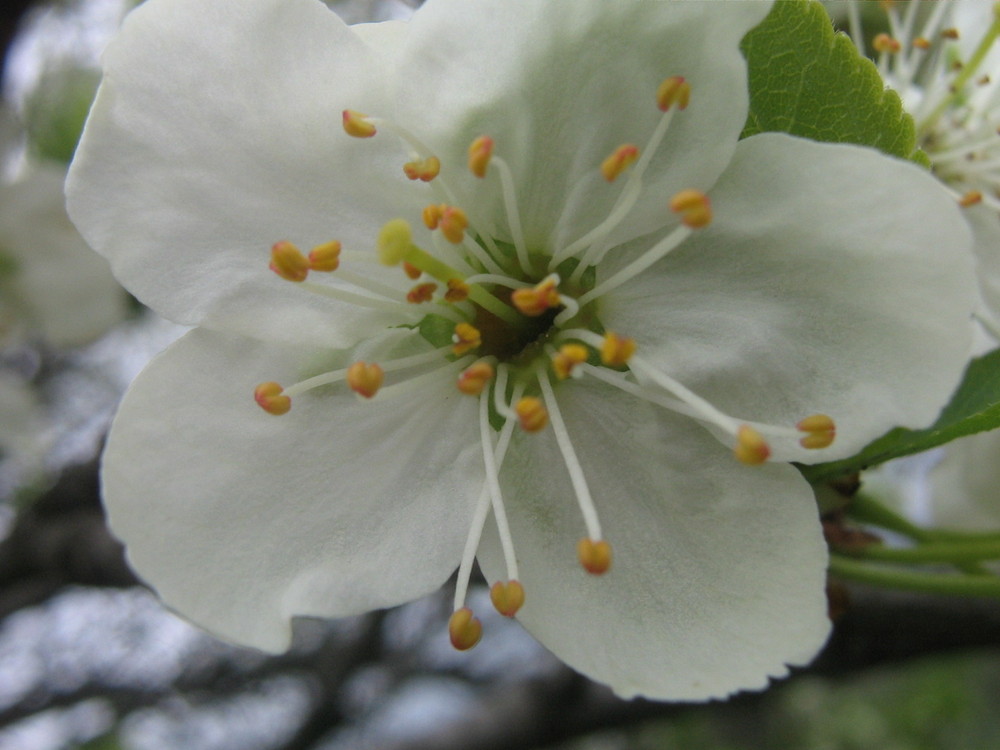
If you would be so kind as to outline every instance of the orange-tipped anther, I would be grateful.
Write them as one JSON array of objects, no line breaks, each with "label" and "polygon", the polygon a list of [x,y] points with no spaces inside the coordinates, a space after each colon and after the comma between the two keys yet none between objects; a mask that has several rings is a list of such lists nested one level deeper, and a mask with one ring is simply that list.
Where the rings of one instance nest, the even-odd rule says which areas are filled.
[{"label": "orange-tipped anther", "polygon": [[437,177],[440,171],[440,160],[434,156],[430,156],[425,159],[411,161],[404,164],[403,169],[404,173],[410,180],[428,182]]},{"label": "orange-tipped anther", "polygon": [[960,38],[959,32],[957,28],[952,27],[941,30],[941,37],[952,40],[956,40]]},{"label": "orange-tipped anther", "polygon": [[477,348],[482,344],[481,332],[469,323],[460,323],[455,326],[452,339],[453,343],[452,351],[456,355],[460,355]]},{"label": "orange-tipped anther", "polygon": [[445,301],[451,303],[456,303],[464,301],[468,298],[471,290],[469,284],[463,280],[458,278],[452,278],[447,281],[447,290],[444,296]]},{"label": "orange-tipped anther", "polygon": [[612,182],[618,178],[628,167],[636,161],[639,155],[639,148],[632,144],[623,144],[615,149],[602,163],[600,169],[605,180]]},{"label": "orange-tipped anther", "polygon": [[426,227],[431,230],[437,229],[439,225],[445,205],[440,205],[430,204],[425,207],[422,212],[422,219]]},{"label": "orange-tipped anther", "polygon": [[494,144],[492,138],[485,136],[480,136],[471,143],[468,150],[468,169],[477,177],[484,178],[492,156]]},{"label": "orange-tipped anther", "polygon": [[341,248],[341,243],[335,240],[318,245],[311,250],[308,256],[308,261],[310,270],[320,272],[333,272],[339,267]]},{"label": "orange-tipped anther", "polygon": [[532,433],[540,431],[546,427],[548,423],[548,413],[544,405],[541,400],[535,397],[522,397],[513,408],[518,417],[520,425],[524,431]]},{"label": "orange-tipped anther", "polygon": [[657,102],[659,109],[665,112],[674,106],[683,111],[688,105],[690,97],[691,87],[683,76],[672,76],[665,79],[657,89]]},{"label": "orange-tipped anther", "polygon": [[384,381],[384,372],[378,364],[359,361],[354,363],[348,368],[346,380],[350,388],[363,397],[369,399],[375,396]]},{"label": "orange-tipped anther", "polygon": [[282,395],[283,389],[281,385],[272,381],[259,384],[254,391],[254,397],[259,406],[265,411],[274,415],[282,415],[287,413],[291,407],[291,400],[289,396]]},{"label": "orange-tipped anther", "polygon": [[495,582],[491,588],[490,593],[491,601],[498,612],[507,617],[514,617],[523,604],[525,599],[524,587],[516,580],[512,580],[505,583],[500,581]]},{"label": "orange-tipped anther", "polygon": [[879,33],[873,38],[872,45],[874,50],[881,53],[898,53],[901,49],[900,42],[886,33]]},{"label": "orange-tipped anther", "polygon": [[293,243],[286,241],[280,241],[271,246],[271,261],[268,267],[281,278],[294,282],[301,282],[306,279],[310,268],[310,262]]},{"label": "orange-tipped anther", "polygon": [[692,229],[704,228],[712,221],[712,212],[709,199],[703,192],[693,189],[685,189],[674,195],[669,204],[670,210],[676,213],[680,213],[682,223]]},{"label": "orange-tipped anther", "polygon": [[981,192],[977,190],[969,190],[963,195],[961,197],[958,202],[961,207],[969,207],[981,203],[983,196]]},{"label": "orange-tipped anther", "polygon": [[926,50],[930,48],[931,44],[930,40],[921,36],[917,36],[912,41],[912,47],[922,50]]},{"label": "orange-tipped anther", "polygon": [[612,561],[612,552],[610,544],[605,540],[595,540],[585,537],[579,541],[577,547],[578,559],[586,571],[594,575],[602,575],[609,569]]},{"label": "orange-tipped anther", "polygon": [[600,353],[602,363],[611,367],[622,367],[629,361],[636,349],[636,343],[634,339],[620,336],[613,332],[607,332],[604,337]]},{"label": "orange-tipped anther", "polygon": [[572,376],[577,377],[583,372],[576,369],[578,365],[585,363],[588,359],[589,353],[586,347],[580,344],[569,343],[561,346],[558,351],[552,358],[552,368],[558,379],[562,380]]},{"label": "orange-tipped anther", "polygon": [[771,453],[770,447],[758,431],[748,425],[744,424],[737,431],[737,444],[734,449],[734,453],[738,460],[744,464],[753,466],[762,464],[767,461]]},{"label": "orange-tipped anther", "polygon": [[455,649],[464,651],[473,648],[479,641],[482,634],[482,625],[479,619],[474,616],[471,609],[466,606],[455,611],[450,618],[448,627],[450,640]]},{"label": "orange-tipped anther", "polygon": [[799,441],[801,446],[807,449],[820,449],[825,448],[832,444],[836,436],[836,428],[834,420],[826,414],[816,414],[805,418],[796,424],[797,429],[807,434]]},{"label": "orange-tipped anther", "polygon": [[438,227],[446,239],[453,244],[458,244],[463,241],[465,229],[468,227],[468,219],[464,211],[458,207],[452,206],[443,206]]},{"label": "orange-tipped anther", "polygon": [[367,120],[367,115],[353,110],[345,109],[342,114],[342,122],[344,131],[350,136],[360,138],[366,138],[374,136],[377,132],[375,127],[371,122]]},{"label": "orange-tipped anther", "polygon": [[408,303],[417,304],[428,302],[433,298],[433,294],[437,288],[437,284],[432,282],[427,282],[415,285],[407,294],[406,299]]},{"label": "orange-tipped anther", "polygon": [[558,276],[552,275],[539,282],[535,287],[515,290],[511,296],[511,301],[515,308],[524,315],[531,317],[536,317],[561,304],[557,287],[559,280]]},{"label": "orange-tipped anther", "polygon": [[479,395],[485,390],[486,386],[495,375],[495,370],[493,366],[486,362],[477,362],[464,370],[459,376],[457,382],[457,386],[460,391],[468,395]]},{"label": "orange-tipped anther", "polygon": [[418,279],[422,275],[422,271],[418,268],[408,262],[403,261],[402,266],[403,270],[409,279],[414,280]]}]

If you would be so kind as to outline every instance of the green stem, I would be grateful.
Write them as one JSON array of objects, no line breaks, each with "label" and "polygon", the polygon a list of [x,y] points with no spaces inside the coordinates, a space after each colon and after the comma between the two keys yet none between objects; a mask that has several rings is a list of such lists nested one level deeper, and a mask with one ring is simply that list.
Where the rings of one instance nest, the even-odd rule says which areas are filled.
[{"label": "green stem", "polygon": [[882,587],[936,594],[996,598],[1000,599],[1000,578],[992,576],[978,575],[958,575],[921,572],[868,564],[832,554],[828,571],[837,577]]},{"label": "green stem", "polygon": [[870,545],[856,549],[846,550],[840,554],[869,560],[894,562],[910,564],[933,563],[953,563],[1000,559],[1000,541],[968,541],[964,542],[933,542],[910,548],[896,548],[879,545]]}]

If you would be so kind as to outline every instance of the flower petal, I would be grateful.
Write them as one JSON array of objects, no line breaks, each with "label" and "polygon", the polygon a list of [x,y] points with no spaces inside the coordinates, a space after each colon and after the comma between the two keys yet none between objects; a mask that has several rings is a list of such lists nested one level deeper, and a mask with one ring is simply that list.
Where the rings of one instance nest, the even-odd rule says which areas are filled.
[{"label": "flower petal", "polygon": [[[608,386],[584,382],[562,386],[556,393],[614,555],[611,569],[601,577],[590,576],[576,563],[575,544],[585,531],[552,431],[519,436],[501,473],[526,601],[517,618],[546,646],[575,669],[610,686],[621,696],[643,695],[655,699],[702,700],[766,686],[768,678],[787,675],[786,664],[806,664],[822,645],[828,632],[824,587],[827,556],[811,491],[792,466],[744,467],[692,422],[653,408]],[[504,576],[495,532],[484,538],[479,558],[490,581]]]},{"label": "flower petal", "polygon": [[[286,239],[306,248],[336,238],[355,251],[373,249],[379,227],[409,205],[419,217],[420,195],[401,175],[405,154],[394,137],[358,141],[342,132],[341,110],[384,111],[385,72],[382,59],[322,4],[313,0],[150,0],[130,15],[104,57],[105,76],[69,177],[69,212],[91,245],[107,257],[120,281],[145,303],[172,320],[265,338],[344,346],[386,323],[384,316],[301,292],[289,294],[288,284],[268,271],[269,249],[273,242]],[[386,174],[391,161],[394,179],[372,179],[372,173]]]},{"label": "flower petal", "polygon": [[601,318],[608,328],[637,339],[640,354],[735,418],[791,426],[810,414],[827,413],[837,424],[837,439],[828,449],[805,451],[791,439],[772,441],[774,459],[812,462],[847,457],[895,426],[924,427],[934,419],[958,383],[969,357],[972,329],[970,318],[976,299],[969,229],[954,202],[927,172],[860,147],[816,143],[781,134],[763,134],[741,141],[731,166],[711,193],[715,220],[639,278],[609,294]]},{"label": "flower petal", "polygon": [[273,651],[288,646],[291,616],[345,616],[414,599],[439,587],[459,562],[483,476],[474,400],[460,395],[451,376],[401,397],[363,401],[343,387],[296,396],[291,411],[279,418],[262,412],[251,397],[257,382],[284,377],[290,385],[306,352],[198,329],[183,337],[150,365],[132,385],[115,420],[104,457],[104,494],[113,531],[127,544],[130,561],[167,604],[196,623],[227,639]]}]

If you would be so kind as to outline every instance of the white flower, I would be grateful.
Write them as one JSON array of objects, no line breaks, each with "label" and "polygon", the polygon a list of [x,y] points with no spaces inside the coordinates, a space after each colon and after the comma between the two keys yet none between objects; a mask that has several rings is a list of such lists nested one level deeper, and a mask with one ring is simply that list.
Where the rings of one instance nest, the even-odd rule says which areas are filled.
[{"label": "white flower", "polygon": [[[130,559],[170,606],[223,637],[271,650],[287,647],[292,616],[343,616],[407,601],[440,587],[461,560],[452,637],[462,647],[479,637],[463,599],[474,554],[498,592],[497,602],[566,662],[626,695],[698,700],[756,687],[809,660],[826,639],[825,553],[810,489],[792,466],[767,459],[826,460],[849,455],[892,426],[929,423],[956,384],[968,353],[973,292],[968,230],[953,202],[923,170],[864,149],[765,134],[736,143],[747,113],[746,71],[737,42],[769,10],[766,3],[467,2],[431,0],[409,21],[349,28],[314,0],[150,0],[131,15],[105,59],[105,76],[69,180],[69,212],[128,289],[163,315],[198,327],[156,359],[135,382],[118,413],[105,454],[104,485],[112,526],[128,545]],[[375,246],[386,264],[406,260],[421,279],[375,263]]]}]

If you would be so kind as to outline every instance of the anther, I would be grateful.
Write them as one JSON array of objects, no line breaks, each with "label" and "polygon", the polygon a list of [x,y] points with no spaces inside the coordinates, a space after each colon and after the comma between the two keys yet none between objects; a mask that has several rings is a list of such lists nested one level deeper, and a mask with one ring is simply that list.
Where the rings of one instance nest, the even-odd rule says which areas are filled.
[{"label": "anther", "polygon": [[453,343],[452,351],[456,355],[460,355],[477,348],[482,344],[481,332],[469,323],[460,323],[455,326],[452,339]]},{"label": "anther", "polygon": [[657,102],[659,109],[665,112],[675,106],[682,111],[688,106],[691,89],[690,85],[683,76],[672,76],[665,79],[658,88],[657,95]]},{"label": "anther", "polygon": [[981,192],[973,189],[968,191],[960,197],[958,202],[961,207],[969,207],[981,203],[983,196]]},{"label": "anther", "polygon": [[471,289],[469,284],[463,280],[458,278],[452,278],[447,281],[447,290],[444,296],[445,301],[451,303],[456,303],[464,301],[468,299]]},{"label": "anther", "polygon": [[737,429],[737,444],[734,449],[734,453],[738,460],[744,464],[753,466],[762,464],[767,461],[771,453],[769,445],[758,431],[748,425],[744,424]]},{"label": "anther", "polygon": [[615,181],[626,169],[638,159],[639,153],[639,148],[632,144],[623,144],[615,149],[610,155],[605,158],[601,165],[600,169],[603,176],[606,181],[611,182]]},{"label": "anther", "polygon": [[437,177],[440,171],[440,160],[434,156],[430,156],[424,159],[411,161],[404,164],[403,170],[408,179],[416,181],[417,180],[428,182]]},{"label": "anther", "polygon": [[310,270],[320,272],[333,272],[339,268],[341,248],[341,243],[335,240],[318,245],[311,250],[308,256],[308,261]]},{"label": "anther", "polygon": [[384,377],[384,372],[378,364],[359,361],[354,363],[347,369],[346,380],[350,388],[363,397],[369,399],[376,395],[382,384]]},{"label": "anther", "polygon": [[669,204],[670,211],[682,214],[682,223],[689,228],[698,229],[706,226],[712,221],[712,212],[709,199],[703,192],[693,189],[685,189],[674,195]]},{"label": "anther", "polygon": [[404,261],[402,264],[403,269],[408,278],[412,280],[416,280],[422,275],[422,271],[418,268],[410,263]]},{"label": "anther", "polygon": [[448,626],[450,640],[454,648],[464,651],[473,648],[479,641],[482,634],[482,625],[479,619],[474,616],[471,609],[466,606],[454,611],[450,618]]},{"label": "anther", "polygon": [[557,286],[560,280],[557,274],[552,274],[541,281],[534,287],[514,290],[511,296],[511,302],[518,311],[529,317],[538,317],[550,309],[561,305],[560,296],[557,290]]},{"label": "anther", "polygon": [[290,397],[283,395],[283,389],[281,385],[272,381],[259,384],[254,391],[254,397],[259,406],[265,411],[274,415],[282,415],[287,413],[291,407],[291,401]]},{"label": "anther", "polygon": [[498,612],[507,617],[514,617],[523,604],[525,597],[523,586],[516,580],[512,580],[505,583],[500,581],[495,582],[491,588],[490,593],[491,601]]},{"label": "anther", "polygon": [[514,405],[514,410],[519,420],[520,425],[524,431],[532,433],[540,431],[546,427],[548,423],[548,413],[542,401],[535,397],[523,397]]},{"label": "anther", "polygon": [[366,138],[374,136],[377,132],[375,126],[367,119],[367,115],[353,110],[345,109],[342,114],[343,129],[349,136],[360,138]]},{"label": "anther", "polygon": [[636,349],[636,343],[634,339],[620,336],[613,332],[607,332],[604,337],[600,352],[602,363],[610,367],[622,367],[629,361]]},{"label": "anther", "polygon": [[484,178],[492,156],[494,143],[491,137],[485,136],[480,136],[471,143],[468,150],[468,169],[477,177]]},{"label": "anther", "polygon": [[930,49],[931,43],[928,39],[924,37],[919,36],[912,39],[912,46],[917,49],[925,50]]},{"label": "anther", "polygon": [[476,362],[464,370],[459,376],[457,382],[457,386],[460,391],[468,395],[480,395],[495,375],[495,368],[487,362]]},{"label": "anther", "polygon": [[587,572],[596,575],[602,575],[609,569],[612,561],[612,552],[610,544],[605,540],[595,540],[584,537],[578,542],[577,551],[579,562]]},{"label": "anther", "polygon": [[872,45],[874,50],[881,53],[898,53],[901,48],[899,41],[885,33],[879,33],[873,38]]},{"label": "anther", "polygon": [[286,241],[279,241],[271,247],[271,261],[269,266],[272,271],[282,278],[294,282],[301,282],[306,279],[310,268],[310,262],[293,243]]},{"label": "anther", "polygon": [[832,418],[824,414],[816,414],[805,418],[796,424],[798,430],[807,434],[799,441],[801,446],[807,449],[820,449],[828,447],[834,441],[836,434],[836,427]]},{"label": "anther", "polygon": [[445,205],[441,207],[441,213],[438,227],[446,239],[453,244],[458,244],[463,241],[465,229],[468,227],[468,219],[465,213],[458,207]]},{"label": "anther", "polygon": [[377,242],[378,260],[385,266],[394,266],[400,264],[412,246],[412,235],[409,225],[405,220],[399,218],[391,220],[384,225],[380,231]]},{"label": "anther", "polygon": [[423,303],[431,301],[433,294],[436,290],[438,285],[432,282],[427,282],[415,285],[407,294],[406,299],[408,303],[417,304]]},{"label": "anther", "polygon": [[960,35],[958,29],[951,27],[953,28],[948,28],[941,31],[941,36],[946,39],[955,40],[959,39]]},{"label": "anther", "polygon": [[587,348],[581,344],[569,343],[561,346],[558,351],[552,358],[552,368],[557,378],[561,380],[571,377],[578,377],[582,374],[582,370],[577,369],[577,366],[586,362],[589,355]]}]

